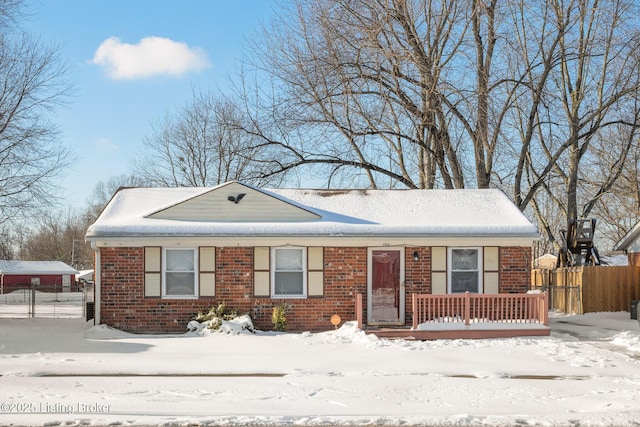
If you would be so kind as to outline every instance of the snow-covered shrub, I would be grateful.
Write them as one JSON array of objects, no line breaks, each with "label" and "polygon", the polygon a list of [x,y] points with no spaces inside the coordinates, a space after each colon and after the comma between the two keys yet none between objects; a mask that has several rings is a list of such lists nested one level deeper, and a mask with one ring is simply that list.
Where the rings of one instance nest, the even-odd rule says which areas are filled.
[{"label": "snow-covered shrub", "polygon": [[[239,315],[238,310],[228,308],[223,301],[217,306],[213,306],[206,312],[199,312],[187,326],[188,331],[200,332],[205,328],[223,332],[232,333],[229,331],[237,329],[235,323],[239,322],[241,326],[241,330],[249,330],[251,333],[255,331],[249,315]],[[231,325],[224,326],[229,322],[236,322]]]},{"label": "snow-covered shrub", "polygon": [[191,320],[188,324],[186,329],[190,332],[195,332],[200,333],[204,329],[209,327],[210,321],[200,322],[196,320]]},{"label": "snow-covered shrub", "polygon": [[255,329],[250,317],[247,315],[242,315],[229,320],[227,320],[216,318],[202,322],[195,320],[190,321],[187,326],[188,332],[202,333],[205,329],[214,330],[221,333],[225,333],[234,335],[238,335],[244,331],[255,333]]},{"label": "snow-covered shrub", "polygon": [[212,307],[206,313],[202,312],[198,312],[194,319],[199,322],[202,322],[216,318],[227,320],[233,319],[239,315],[238,310],[228,308],[224,302]]},{"label": "snow-covered shrub", "polygon": [[256,333],[252,321],[248,315],[243,315],[228,321],[222,319],[221,325],[218,329],[218,332],[223,332],[229,334],[237,335],[246,330],[252,333]]}]

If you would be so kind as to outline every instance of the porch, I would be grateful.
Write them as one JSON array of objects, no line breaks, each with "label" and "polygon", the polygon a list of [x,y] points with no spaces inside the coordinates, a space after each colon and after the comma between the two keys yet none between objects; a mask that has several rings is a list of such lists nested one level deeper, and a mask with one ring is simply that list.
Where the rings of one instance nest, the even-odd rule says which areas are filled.
[{"label": "porch", "polygon": [[385,327],[364,325],[362,294],[356,294],[356,318],[358,327],[368,333],[383,338],[399,338],[420,340],[502,338],[525,336],[548,336],[550,332],[548,317],[548,293],[506,294],[472,294],[468,293],[462,294],[433,295],[429,294],[412,294],[411,317],[412,325]]}]

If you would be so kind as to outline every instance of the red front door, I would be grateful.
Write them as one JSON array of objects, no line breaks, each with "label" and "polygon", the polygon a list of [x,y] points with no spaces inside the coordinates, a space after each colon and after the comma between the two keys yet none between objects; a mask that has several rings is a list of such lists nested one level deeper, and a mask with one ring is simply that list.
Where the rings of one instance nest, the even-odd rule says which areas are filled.
[{"label": "red front door", "polygon": [[370,251],[369,264],[369,286],[368,323],[373,324],[404,324],[403,260],[402,251],[399,249],[375,249]]}]

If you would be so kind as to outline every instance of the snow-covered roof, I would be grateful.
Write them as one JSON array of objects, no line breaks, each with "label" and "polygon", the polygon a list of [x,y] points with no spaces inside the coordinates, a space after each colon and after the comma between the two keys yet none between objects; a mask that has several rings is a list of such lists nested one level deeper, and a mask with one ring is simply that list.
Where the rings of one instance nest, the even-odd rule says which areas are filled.
[{"label": "snow-covered roof", "polygon": [[628,256],[623,254],[600,254],[600,261],[602,265],[613,266],[628,266]]},{"label": "snow-covered roof", "polygon": [[632,248],[637,242],[640,235],[640,222],[639,222],[627,232],[614,247],[614,251],[626,251]]},{"label": "snow-covered roof", "polygon": [[82,281],[80,280],[89,281],[93,281],[94,274],[94,270],[92,269],[88,269],[86,270],[81,270],[75,275],[76,281]]},{"label": "snow-covered roof", "polygon": [[0,274],[11,275],[55,275],[78,274],[77,270],[60,261],[24,261],[0,260]]},{"label": "snow-covered roof", "polygon": [[536,228],[500,190],[341,190],[277,189],[259,189],[235,181],[210,188],[137,188],[123,189],[117,192],[97,220],[87,231],[87,239],[136,236],[425,236],[499,236],[538,239],[539,235]]}]

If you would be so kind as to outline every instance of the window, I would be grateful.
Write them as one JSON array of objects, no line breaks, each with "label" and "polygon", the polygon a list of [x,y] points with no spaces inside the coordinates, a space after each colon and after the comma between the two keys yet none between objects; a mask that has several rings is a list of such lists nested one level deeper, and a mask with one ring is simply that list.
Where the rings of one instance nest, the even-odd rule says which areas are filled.
[{"label": "window", "polygon": [[450,293],[462,293],[466,292],[475,293],[481,293],[481,270],[482,272],[480,253],[480,248],[451,248],[449,255],[449,270],[450,278],[449,283],[450,289]]},{"label": "window", "polygon": [[272,297],[306,297],[306,252],[303,248],[291,247],[284,247],[282,248],[273,248],[272,253],[273,266],[272,275]]},{"label": "window", "polygon": [[196,267],[196,253],[195,249],[165,249],[164,254],[164,266],[163,297],[184,298],[197,297],[196,274],[195,275]]}]

